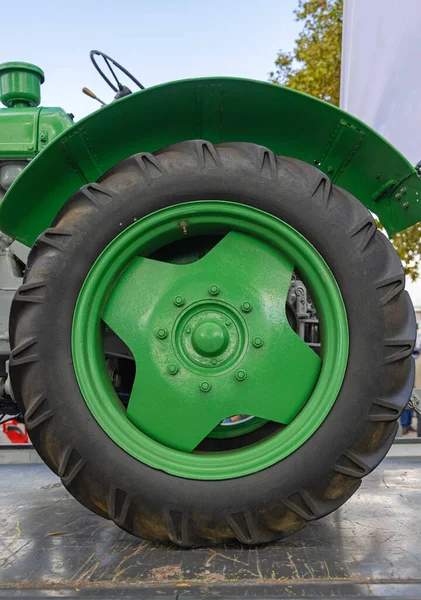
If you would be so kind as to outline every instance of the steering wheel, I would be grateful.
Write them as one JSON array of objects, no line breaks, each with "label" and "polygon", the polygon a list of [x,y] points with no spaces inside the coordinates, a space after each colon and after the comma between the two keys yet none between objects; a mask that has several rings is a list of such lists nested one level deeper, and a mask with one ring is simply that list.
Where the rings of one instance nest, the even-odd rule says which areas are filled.
[{"label": "steering wheel", "polygon": [[[121,84],[116,75],[110,63],[111,63],[119,70],[123,73],[136,85],[142,90],[146,88],[131,74],[131,73],[109,56],[102,52],[97,50],[92,50],[90,53],[91,60],[96,70],[116,94],[114,99],[118,99],[132,93],[132,92],[128,87]],[[103,58],[111,73],[115,81],[114,85],[107,76],[98,65],[95,58],[97,55]]]}]

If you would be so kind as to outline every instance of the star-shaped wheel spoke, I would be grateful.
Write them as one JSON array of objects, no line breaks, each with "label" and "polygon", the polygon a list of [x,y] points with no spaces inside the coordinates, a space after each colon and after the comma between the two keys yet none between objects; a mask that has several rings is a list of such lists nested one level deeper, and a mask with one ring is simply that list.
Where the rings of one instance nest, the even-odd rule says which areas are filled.
[{"label": "star-shaped wheel spoke", "polygon": [[[286,301],[294,266],[288,259],[270,246],[255,238],[238,232],[230,232],[202,259],[186,265],[176,265],[138,257],[124,271],[110,293],[102,319],[130,348],[136,362],[136,375],[127,410],[127,416],[139,429],[164,444],[183,451],[192,451],[224,419],[235,414],[248,414],[285,424],[291,421],[309,397],[316,382],[322,361],[289,326],[285,311]],[[180,351],[179,335],[193,336],[184,353]],[[236,348],[230,360],[229,346],[237,329]],[[194,316],[194,326],[182,328],[182,323],[188,322],[190,311]],[[203,364],[197,360],[203,352]],[[191,365],[188,356],[192,347]]]}]

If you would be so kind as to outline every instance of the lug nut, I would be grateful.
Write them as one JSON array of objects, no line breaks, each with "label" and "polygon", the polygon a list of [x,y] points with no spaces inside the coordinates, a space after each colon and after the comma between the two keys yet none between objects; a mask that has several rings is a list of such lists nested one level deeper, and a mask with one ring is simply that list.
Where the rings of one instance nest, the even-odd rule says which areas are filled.
[{"label": "lug nut", "polygon": [[184,305],[185,303],[185,299],[181,296],[177,296],[174,298],[174,302],[175,306],[180,307]]},{"label": "lug nut", "polygon": [[166,338],[168,334],[167,330],[163,328],[161,328],[157,331],[156,336],[161,340]]},{"label": "lug nut", "polygon": [[218,285],[211,285],[209,288],[209,294],[213,295],[214,296],[218,295],[220,291],[220,289]]},{"label": "lug nut", "polygon": [[259,348],[263,346],[263,339],[260,337],[255,337],[252,342],[254,347],[257,348]]},{"label": "lug nut", "polygon": [[252,310],[252,306],[250,302],[243,302],[243,303],[241,307],[242,311],[247,313],[251,311]]},{"label": "lug nut", "polygon": [[179,370],[178,366],[174,364],[170,364],[167,368],[168,373],[171,375],[175,375],[177,374]]},{"label": "lug nut", "polygon": [[209,382],[205,381],[200,384],[200,389],[201,391],[206,393],[210,391],[211,389],[211,385]]},{"label": "lug nut", "polygon": [[236,372],[236,377],[238,381],[243,381],[245,380],[247,376],[245,371],[244,370],[240,370]]}]

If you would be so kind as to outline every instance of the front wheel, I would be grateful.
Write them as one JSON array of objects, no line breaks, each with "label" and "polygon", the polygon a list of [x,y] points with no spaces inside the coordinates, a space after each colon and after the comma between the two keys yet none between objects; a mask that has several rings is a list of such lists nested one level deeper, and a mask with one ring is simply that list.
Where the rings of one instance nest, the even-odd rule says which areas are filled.
[{"label": "front wheel", "polygon": [[52,226],[39,237],[31,252],[24,282],[14,300],[11,317],[11,379],[34,446],[72,494],[87,507],[135,535],[187,547],[233,541],[254,544],[279,539],[338,508],[357,490],[361,481],[385,456],[396,434],[398,418],[410,396],[415,372],[411,356],[415,335],[414,312],[404,286],[404,272],[395,251],[363,206],[314,167],[296,160],[274,156],[269,149],[246,143],[213,145],[199,139],[170,146],[154,154],[142,153],[120,162],[97,182],[83,187],[69,199]]}]

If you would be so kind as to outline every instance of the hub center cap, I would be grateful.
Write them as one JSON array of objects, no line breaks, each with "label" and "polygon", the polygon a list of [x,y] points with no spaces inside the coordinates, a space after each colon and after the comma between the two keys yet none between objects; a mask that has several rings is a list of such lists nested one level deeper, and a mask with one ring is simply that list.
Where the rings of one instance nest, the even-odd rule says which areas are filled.
[{"label": "hub center cap", "polygon": [[226,328],[215,321],[208,320],[201,323],[194,329],[192,337],[192,343],[196,351],[203,356],[217,356],[224,352],[228,345],[229,340],[229,336]]},{"label": "hub center cap", "polygon": [[224,302],[209,299],[197,301],[187,306],[175,324],[173,330],[173,347],[178,358],[189,370],[204,374],[210,369],[215,375],[234,367],[241,358],[246,350],[248,337],[246,325],[243,318],[234,307]]}]

